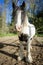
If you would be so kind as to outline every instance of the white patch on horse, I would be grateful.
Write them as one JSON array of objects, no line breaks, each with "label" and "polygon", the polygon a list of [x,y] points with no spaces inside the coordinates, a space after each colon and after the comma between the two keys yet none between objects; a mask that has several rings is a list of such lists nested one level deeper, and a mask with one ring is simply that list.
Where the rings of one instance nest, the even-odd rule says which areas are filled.
[{"label": "white patch on horse", "polygon": [[21,10],[18,10],[17,13],[17,21],[16,26],[18,27],[19,26],[20,28],[21,22]]}]

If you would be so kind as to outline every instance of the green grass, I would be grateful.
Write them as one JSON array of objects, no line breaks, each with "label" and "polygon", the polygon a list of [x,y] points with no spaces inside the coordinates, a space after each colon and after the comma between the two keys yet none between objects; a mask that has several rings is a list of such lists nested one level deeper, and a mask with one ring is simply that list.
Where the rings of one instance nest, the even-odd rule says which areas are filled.
[{"label": "green grass", "polygon": [[42,37],[43,37],[43,34],[37,34],[37,36]]},{"label": "green grass", "polygon": [[[4,33],[0,33],[0,37],[9,36],[14,36],[18,34],[16,33],[6,33],[8,34]],[[35,34],[39,37],[43,37],[43,34]]]},{"label": "green grass", "polygon": [[9,34],[3,33],[5,34],[1,33],[0,32],[0,37],[9,36],[14,36],[18,34],[12,33],[7,33]]}]

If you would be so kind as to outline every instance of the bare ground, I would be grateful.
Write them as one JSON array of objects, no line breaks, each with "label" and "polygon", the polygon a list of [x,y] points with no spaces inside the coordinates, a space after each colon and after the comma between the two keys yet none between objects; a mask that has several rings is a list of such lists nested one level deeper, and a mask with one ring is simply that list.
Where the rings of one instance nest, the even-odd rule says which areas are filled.
[{"label": "bare ground", "polygon": [[43,37],[37,37],[33,39],[32,43],[32,47],[31,54],[32,52],[33,63],[29,64],[31,63],[28,63],[25,61],[26,57],[26,43],[23,43],[24,48],[23,52],[24,50],[24,59],[22,61],[18,61],[17,58],[19,53],[18,53],[20,45],[20,41],[19,43],[18,38],[16,35],[15,37],[13,36],[11,37],[4,37],[0,38],[0,65],[43,65],[43,43],[42,44],[41,39],[43,41]]}]

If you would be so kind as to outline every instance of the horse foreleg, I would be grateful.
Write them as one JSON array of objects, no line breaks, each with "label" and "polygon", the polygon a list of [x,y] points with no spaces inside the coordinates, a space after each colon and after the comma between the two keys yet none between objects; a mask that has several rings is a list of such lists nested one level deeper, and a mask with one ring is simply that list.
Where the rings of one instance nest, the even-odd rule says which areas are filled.
[{"label": "horse foreleg", "polygon": [[31,63],[32,63],[33,60],[32,59],[31,53],[30,48],[31,50],[31,44],[32,40],[30,39],[28,39],[27,44],[27,59],[26,60]]},{"label": "horse foreleg", "polygon": [[23,59],[24,55],[23,54],[23,50],[24,48],[22,42],[20,40],[20,46],[19,55],[18,59],[19,61]]}]

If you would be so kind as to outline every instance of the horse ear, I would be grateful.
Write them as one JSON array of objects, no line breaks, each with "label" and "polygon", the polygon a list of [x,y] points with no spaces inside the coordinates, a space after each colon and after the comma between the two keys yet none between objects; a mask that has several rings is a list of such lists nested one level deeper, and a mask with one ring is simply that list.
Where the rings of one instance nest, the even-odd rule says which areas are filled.
[{"label": "horse ear", "polygon": [[19,7],[23,10],[25,10],[25,6],[26,6],[25,2],[23,1],[22,5]]},{"label": "horse ear", "polygon": [[12,1],[12,6],[15,10],[16,6],[14,2],[13,3]]}]

